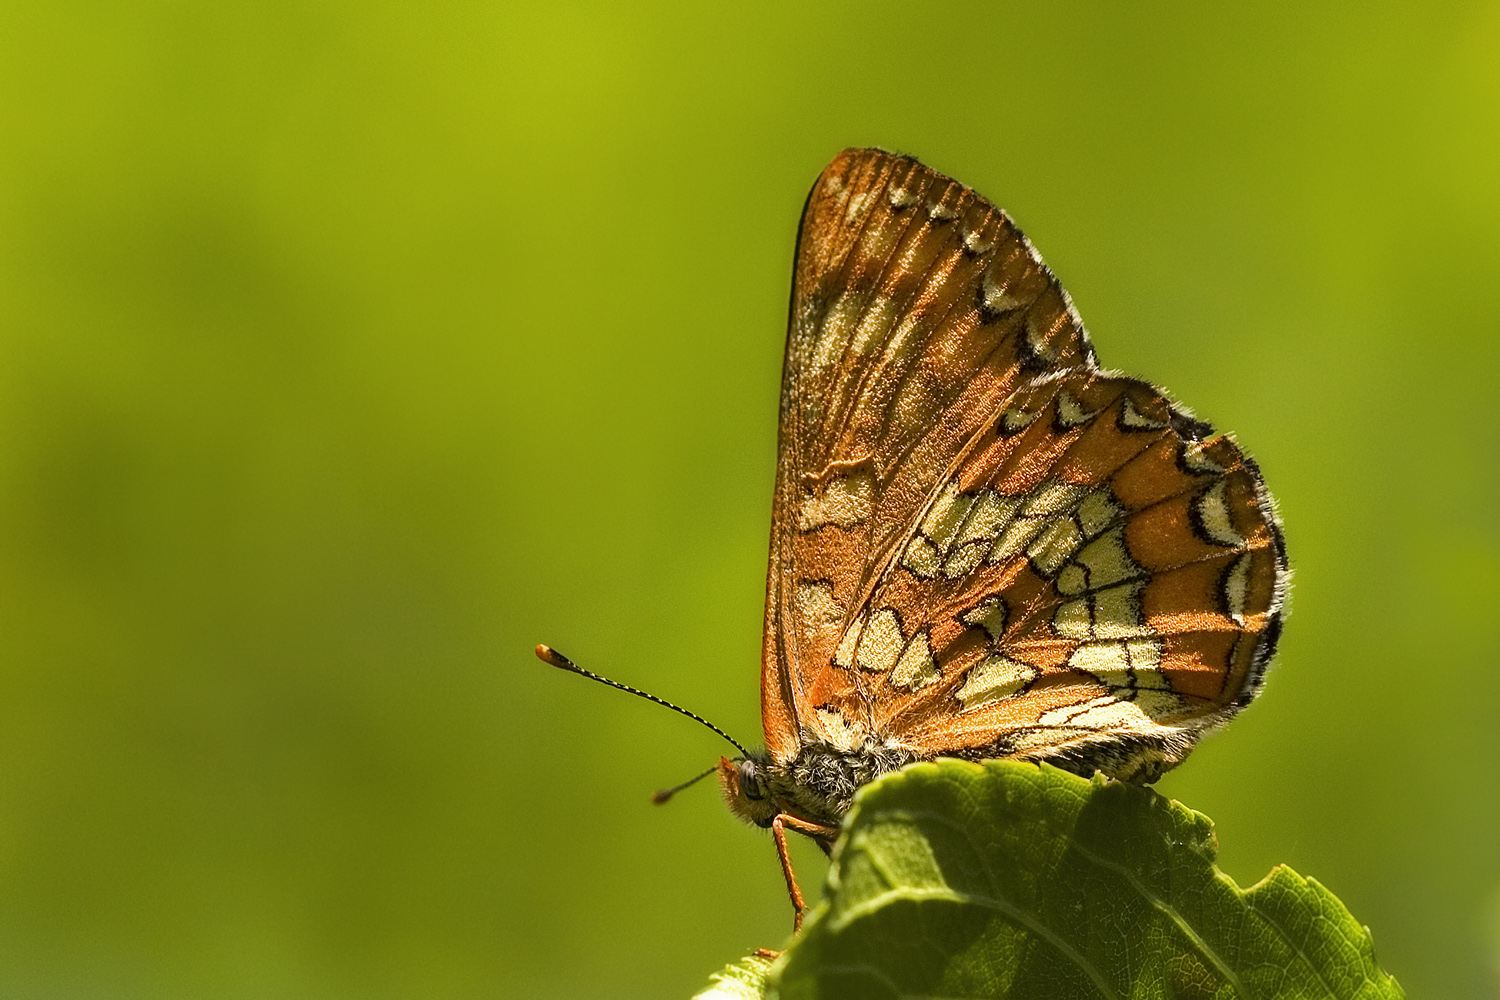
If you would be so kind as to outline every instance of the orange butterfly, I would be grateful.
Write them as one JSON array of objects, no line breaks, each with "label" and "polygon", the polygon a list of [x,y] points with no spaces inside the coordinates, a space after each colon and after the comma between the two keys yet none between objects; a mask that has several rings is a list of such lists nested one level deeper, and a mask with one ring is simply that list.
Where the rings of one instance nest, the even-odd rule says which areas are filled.
[{"label": "orange butterfly", "polygon": [[[1277,641],[1288,572],[1279,523],[1257,466],[1237,446],[1145,383],[1102,369],[1069,297],[1010,218],[970,189],[906,157],[866,148],[845,151],[823,172],[808,198],[800,226],[782,388],[761,685],[766,751],[722,759],[716,769],[729,807],[740,819],[773,829],[799,926],[804,903],[792,873],[783,830],[795,828],[829,850],[858,787],[907,763],[935,758],[1044,760],[1069,771],[1148,783],[1183,760],[1203,733],[1224,723],[1255,696]],[[624,687],[578,668],[545,646],[543,660]]]}]

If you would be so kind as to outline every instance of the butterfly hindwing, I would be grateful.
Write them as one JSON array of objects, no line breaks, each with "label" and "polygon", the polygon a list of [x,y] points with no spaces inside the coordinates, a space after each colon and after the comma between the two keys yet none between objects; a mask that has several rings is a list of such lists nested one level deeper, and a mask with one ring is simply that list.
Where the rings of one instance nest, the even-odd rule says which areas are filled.
[{"label": "butterfly hindwing", "polygon": [[[919,674],[890,673],[873,700],[872,732],[928,755],[1042,756],[1115,770],[1176,763],[1203,730],[1224,720],[1253,696],[1274,643],[1283,569],[1279,535],[1259,473],[1233,442],[1180,415],[1150,385],[1097,372],[1072,371],[1016,394],[939,492],[851,631],[889,609],[923,626],[907,639],[931,651],[931,666]],[[1141,753],[1118,754],[1122,740]]]}]

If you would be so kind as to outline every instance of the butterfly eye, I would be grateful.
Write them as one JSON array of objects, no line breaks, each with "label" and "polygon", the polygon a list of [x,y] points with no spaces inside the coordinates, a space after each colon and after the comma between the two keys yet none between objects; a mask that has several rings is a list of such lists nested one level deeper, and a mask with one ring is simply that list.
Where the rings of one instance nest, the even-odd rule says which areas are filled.
[{"label": "butterfly eye", "polygon": [[750,801],[761,801],[765,797],[762,783],[756,772],[754,762],[746,760],[740,764],[740,787],[742,795]]}]

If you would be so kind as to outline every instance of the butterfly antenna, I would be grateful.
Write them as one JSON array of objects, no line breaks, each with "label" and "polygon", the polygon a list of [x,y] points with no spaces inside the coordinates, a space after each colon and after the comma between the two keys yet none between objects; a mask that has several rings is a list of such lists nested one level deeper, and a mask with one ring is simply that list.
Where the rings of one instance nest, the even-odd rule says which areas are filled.
[{"label": "butterfly antenna", "polygon": [[[544,662],[554,667],[578,674],[611,687],[616,688],[658,704],[690,718],[718,734],[738,749],[743,756],[750,756],[749,751],[739,742],[718,727],[697,714],[642,690],[623,684],[582,668],[565,656],[545,644],[539,644],[536,648],[536,655]],[[667,797],[686,785],[666,791]],[[712,770],[692,780],[697,782]]]},{"label": "butterfly antenna", "polygon": [[652,803],[659,805],[664,804],[678,792],[691,786],[706,777],[716,772],[719,765],[715,765],[685,782],[669,788],[656,791],[652,795]]}]

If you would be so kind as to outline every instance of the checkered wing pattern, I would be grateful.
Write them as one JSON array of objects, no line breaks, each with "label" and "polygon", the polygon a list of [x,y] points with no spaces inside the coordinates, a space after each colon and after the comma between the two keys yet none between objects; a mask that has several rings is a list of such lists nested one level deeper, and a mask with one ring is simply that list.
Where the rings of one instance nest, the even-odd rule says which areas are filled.
[{"label": "checkered wing pattern", "polygon": [[1233,442],[1174,407],[1151,385],[1099,370],[1085,330],[1066,293],[1008,217],[974,192],[910,159],[875,150],[849,150],[828,166],[808,198],[799,239],[783,384],[762,680],[763,714],[771,757],[785,761],[811,739],[854,749],[873,737],[926,755],[1017,756],[1071,760],[1128,777],[1176,763],[1203,730],[1226,719],[1253,696],[1275,643],[1286,570],[1274,511],[1257,469]]}]

